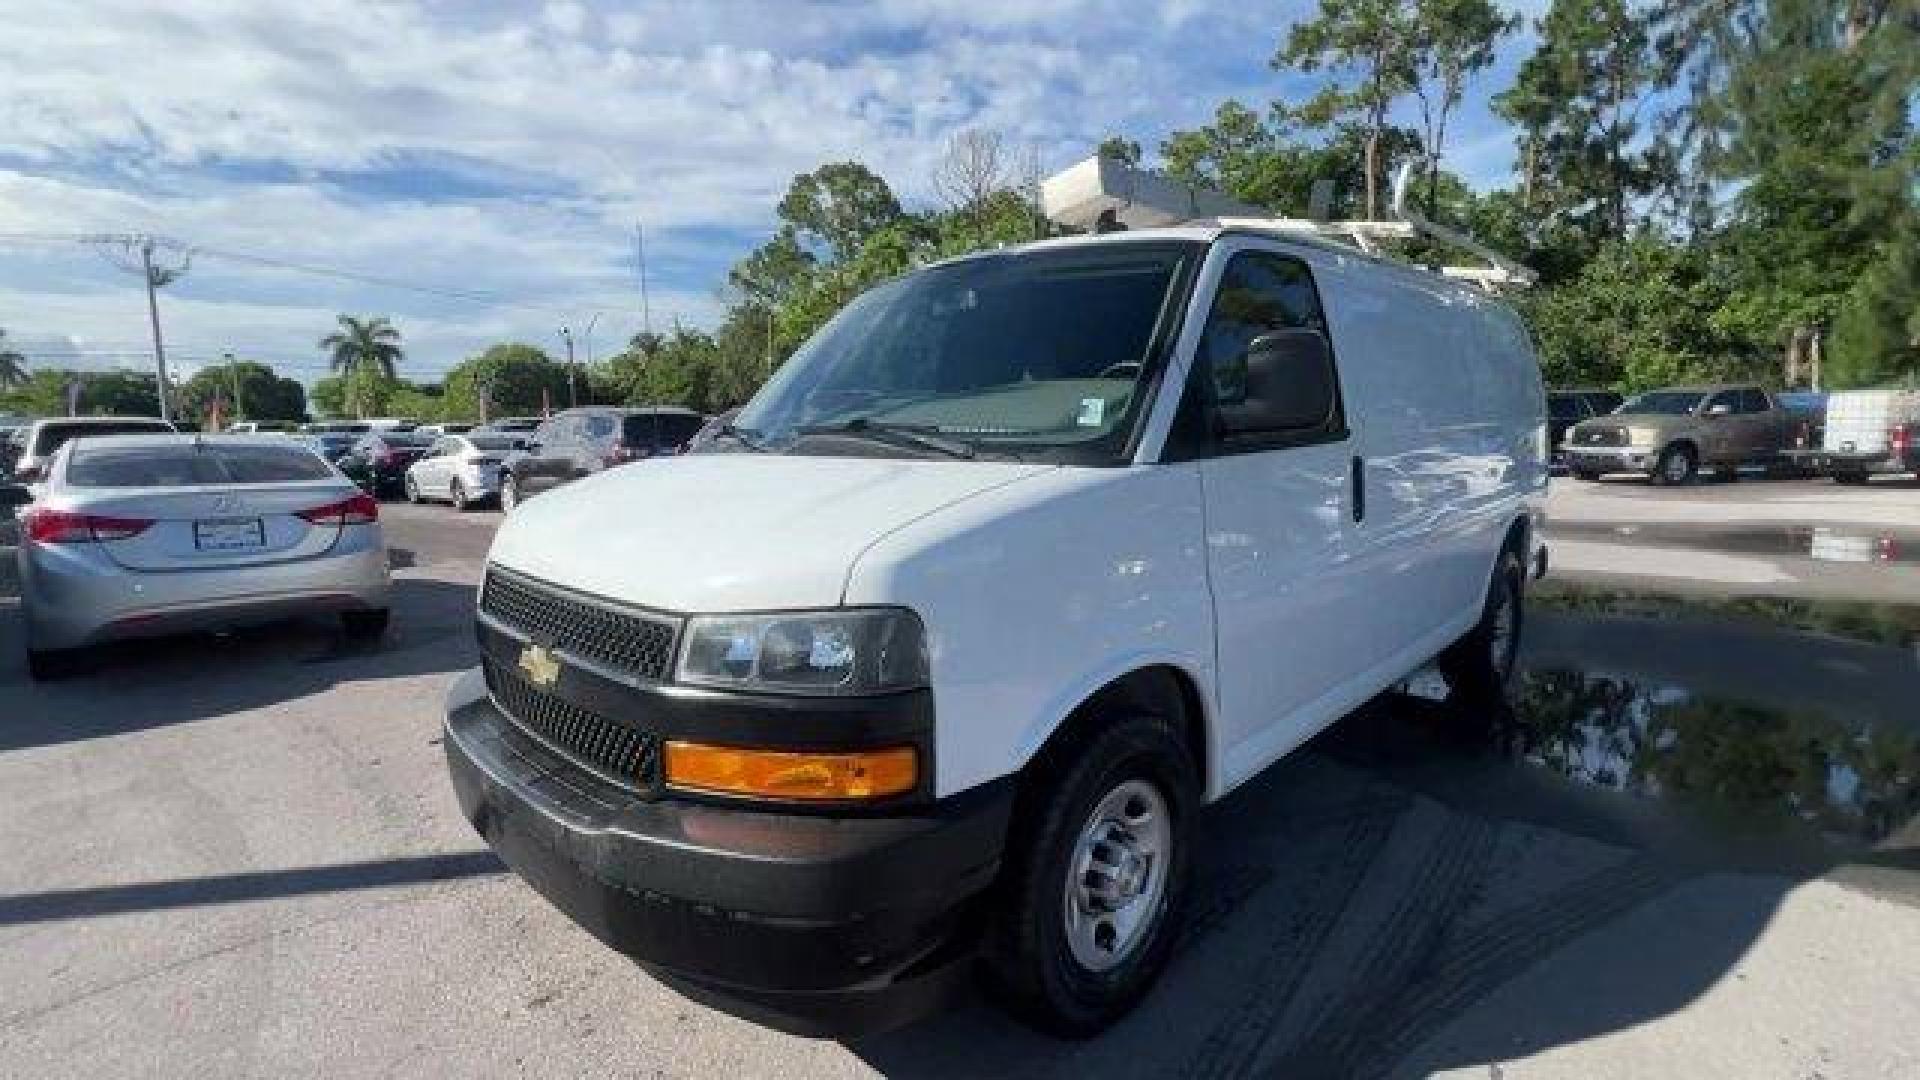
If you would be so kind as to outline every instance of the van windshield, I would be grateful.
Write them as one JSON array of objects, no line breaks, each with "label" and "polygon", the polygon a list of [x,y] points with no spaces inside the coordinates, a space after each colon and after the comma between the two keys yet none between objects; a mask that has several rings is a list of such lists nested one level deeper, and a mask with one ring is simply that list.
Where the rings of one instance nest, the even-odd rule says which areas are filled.
[{"label": "van windshield", "polygon": [[1117,461],[1145,400],[1160,339],[1181,303],[1187,265],[1200,254],[1199,244],[1144,242],[1004,253],[932,267],[880,285],[849,304],[800,350],[741,412],[729,429],[757,449],[794,453],[1036,457],[1090,465]]}]

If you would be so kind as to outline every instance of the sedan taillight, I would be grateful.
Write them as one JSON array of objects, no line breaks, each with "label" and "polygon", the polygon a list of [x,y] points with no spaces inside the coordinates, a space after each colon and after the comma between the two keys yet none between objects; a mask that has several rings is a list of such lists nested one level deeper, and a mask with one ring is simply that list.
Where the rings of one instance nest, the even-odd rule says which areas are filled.
[{"label": "sedan taillight", "polygon": [[1913,439],[1913,430],[1908,424],[1899,424],[1890,429],[1889,435],[1891,448],[1894,453],[1904,455],[1912,449]]},{"label": "sedan taillight", "polygon": [[26,511],[23,520],[26,538],[31,542],[42,544],[59,544],[82,543],[91,540],[117,540],[130,538],[143,532],[153,524],[153,520],[98,515],[38,508]]},{"label": "sedan taillight", "polygon": [[328,525],[369,524],[378,520],[378,501],[368,494],[360,493],[347,499],[298,512],[297,516],[313,524]]}]

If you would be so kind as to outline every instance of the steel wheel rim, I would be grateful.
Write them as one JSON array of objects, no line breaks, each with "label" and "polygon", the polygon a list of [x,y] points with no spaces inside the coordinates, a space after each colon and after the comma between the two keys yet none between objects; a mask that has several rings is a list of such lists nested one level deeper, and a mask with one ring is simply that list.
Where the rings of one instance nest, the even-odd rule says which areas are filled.
[{"label": "steel wheel rim", "polygon": [[1135,954],[1154,926],[1165,901],[1172,842],[1171,820],[1166,800],[1157,787],[1142,778],[1119,783],[1094,807],[1076,840],[1066,875],[1063,918],[1068,946],[1076,962],[1091,972],[1109,971]]}]

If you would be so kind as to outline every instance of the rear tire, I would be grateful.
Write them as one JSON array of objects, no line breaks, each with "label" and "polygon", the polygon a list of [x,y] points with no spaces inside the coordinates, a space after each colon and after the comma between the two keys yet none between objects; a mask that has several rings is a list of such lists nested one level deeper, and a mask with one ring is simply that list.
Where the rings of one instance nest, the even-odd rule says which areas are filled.
[{"label": "rear tire", "polygon": [[384,634],[390,624],[390,609],[381,608],[372,610],[343,612],[341,618],[344,632],[349,639],[357,641],[369,641],[378,639]]},{"label": "rear tire", "polygon": [[511,514],[521,501],[517,482],[512,475],[508,473],[501,481],[499,498],[501,511],[505,514]]},{"label": "rear tire", "polygon": [[1440,655],[1438,664],[1452,692],[1478,704],[1506,702],[1516,669],[1524,622],[1524,569],[1519,555],[1510,548],[1502,553],[1491,579],[1479,623]]},{"label": "rear tire", "polygon": [[49,650],[39,650],[28,648],[27,653],[27,667],[30,678],[36,681],[54,681],[83,673],[87,668],[90,655],[87,650],[76,648]]},{"label": "rear tire", "polygon": [[1683,486],[1690,483],[1697,477],[1699,465],[1697,455],[1691,447],[1684,445],[1670,446],[1659,455],[1652,477],[1653,483],[1671,486]]},{"label": "rear tire", "polygon": [[987,969],[1012,1013],[1036,1027],[1061,1036],[1088,1037],[1102,1031],[1130,1010],[1150,989],[1167,962],[1188,883],[1193,816],[1199,801],[1198,772],[1185,746],[1165,722],[1152,716],[1095,717],[1095,735],[1036,762],[1012,830],[989,938]]}]

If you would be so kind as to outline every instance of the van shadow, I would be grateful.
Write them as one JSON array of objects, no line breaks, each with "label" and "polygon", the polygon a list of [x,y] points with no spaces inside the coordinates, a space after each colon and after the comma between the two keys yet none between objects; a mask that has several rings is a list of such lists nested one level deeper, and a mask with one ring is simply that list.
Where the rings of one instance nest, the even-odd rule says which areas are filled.
[{"label": "van shadow", "polygon": [[1700,871],[1650,851],[1583,835],[1632,832],[1575,801],[1558,803],[1548,789],[1508,793],[1525,812],[1514,820],[1463,812],[1343,761],[1345,742],[1396,738],[1406,753],[1491,773],[1510,769],[1421,703],[1388,697],[1355,715],[1203,815],[1193,898],[1172,962],[1162,981],[1137,1011],[1097,1039],[1076,1043],[1036,1035],[977,998],[916,1026],[851,1043],[852,1050],[881,1073],[897,1077],[1031,1076],[1342,1077],[1389,1075],[1487,997],[1587,934],[1657,934],[1602,953],[1608,963],[1581,969],[1559,968],[1522,1015],[1451,1040],[1429,1068],[1484,1065],[1643,1023],[1680,1009],[1729,972],[1769,921],[1792,879],[1757,876],[1678,906],[1685,918],[1647,916],[1694,887]]},{"label": "van shadow", "polygon": [[197,634],[115,643],[96,650],[84,672],[53,682],[32,682],[25,672],[20,608],[9,590],[0,589],[0,753],[117,735],[296,700],[346,682],[458,671],[477,662],[471,634],[474,587],[460,582],[420,577],[393,580],[391,627],[377,642],[347,640],[336,618],[316,617],[268,623],[215,634]]},{"label": "van shadow", "polygon": [[1136,1012],[1097,1039],[1072,1044],[1035,1034],[979,1000],[908,1028],[849,1044],[869,1065],[891,1076],[1411,1076],[1490,1065],[1649,1023],[1682,1009],[1732,973],[1800,882],[1888,874],[1905,894],[1920,892],[1920,723],[1910,708],[1920,677],[1911,648],[1749,624],[1535,612],[1519,709],[1476,707],[1403,693],[1382,695],[1201,816],[1194,898],[1166,977]]}]

